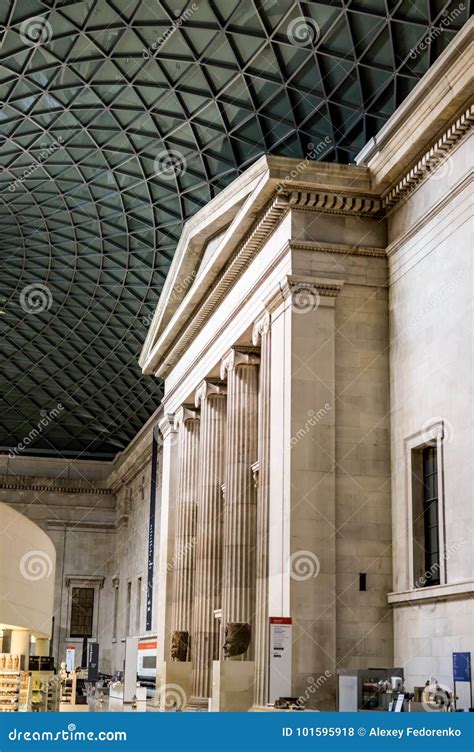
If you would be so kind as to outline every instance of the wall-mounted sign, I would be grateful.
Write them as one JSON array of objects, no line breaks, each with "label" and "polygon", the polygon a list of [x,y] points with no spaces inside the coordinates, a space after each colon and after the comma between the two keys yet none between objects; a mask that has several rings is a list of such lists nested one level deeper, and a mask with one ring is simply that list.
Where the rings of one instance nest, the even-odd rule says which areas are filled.
[{"label": "wall-mounted sign", "polygon": [[94,682],[98,680],[99,674],[99,644],[97,643],[89,642],[88,646],[87,665],[87,677],[88,681]]},{"label": "wall-mounted sign", "polygon": [[76,649],[73,645],[66,648],[66,669],[68,673],[73,673],[75,666],[75,653]]},{"label": "wall-mounted sign", "polygon": [[153,433],[152,450],[151,476],[150,495],[149,519],[148,542],[147,571],[146,612],[146,631],[152,630],[153,616],[153,601],[154,579],[155,532],[156,491],[157,472],[158,442],[155,433],[158,429],[155,429]]},{"label": "wall-mounted sign", "polygon": [[291,696],[292,641],[292,620],[288,617],[269,617],[270,636],[269,643],[269,701],[272,702],[281,697],[287,697]]},{"label": "wall-mounted sign", "polygon": [[455,682],[471,682],[471,652],[455,652],[452,654],[453,660],[453,678]]}]

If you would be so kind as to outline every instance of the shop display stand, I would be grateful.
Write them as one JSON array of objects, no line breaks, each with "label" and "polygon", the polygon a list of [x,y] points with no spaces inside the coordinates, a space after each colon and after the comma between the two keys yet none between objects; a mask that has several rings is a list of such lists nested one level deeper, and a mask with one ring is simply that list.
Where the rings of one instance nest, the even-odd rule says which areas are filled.
[{"label": "shop display stand", "polygon": [[53,712],[58,711],[59,707],[61,687],[59,679],[50,671],[31,671],[31,678],[32,687],[31,692],[31,708],[33,712]]},{"label": "shop display stand", "polygon": [[3,670],[0,673],[0,712],[24,712],[31,709],[31,682],[29,674],[23,671]]}]

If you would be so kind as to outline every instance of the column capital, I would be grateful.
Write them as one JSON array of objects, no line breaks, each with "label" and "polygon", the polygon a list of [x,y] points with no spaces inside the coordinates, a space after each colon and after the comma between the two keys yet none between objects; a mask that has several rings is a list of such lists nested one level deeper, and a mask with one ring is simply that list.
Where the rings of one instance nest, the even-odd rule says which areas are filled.
[{"label": "column capital", "polygon": [[252,333],[252,341],[254,346],[258,345],[260,338],[265,335],[269,333],[271,324],[271,319],[269,311],[266,311],[255,321]]},{"label": "column capital", "polygon": [[277,288],[265,302],[265,307],[271,314],[280,305],[289,299],[294,307],[295,312],[306,312],[317,309],[320,305],[325,306],[334,306],[334,300],[338,295],[344,285],[344,281],[339,279],[298,275],[286,275],[279,283]]},{"label": "column capital", "polygon": [[165,440],[170,434],[175,432],[175,416],[169,413],[165,413],[158,423],[158,428],[162,435]]},{"label": "column capital", "polygon": [[213,396],[225,396],[227,393],[227,388],[225,382],[218,380],[204,379],[197,388],[195,394],[195,407],[197,408],[200,406],[201,402]]},{"label": "column capital", "polygon": [[224,380],[226,376],[226,372],[236,368],[240,365],[258,365],[260,361],[259,352],[255,347],[239,346],[233,346],[230,350],[222,359],[220,373],[221,379]]},{"label": "column capital", "polygon": [[174,429],[178,430],[182,424],[186,424],[186,422],[193,420],[199,420],[199,413],[195,408],[194,410],[194,405],[188,404],[183,404],[178,409],[175,414],[174,419]]}]

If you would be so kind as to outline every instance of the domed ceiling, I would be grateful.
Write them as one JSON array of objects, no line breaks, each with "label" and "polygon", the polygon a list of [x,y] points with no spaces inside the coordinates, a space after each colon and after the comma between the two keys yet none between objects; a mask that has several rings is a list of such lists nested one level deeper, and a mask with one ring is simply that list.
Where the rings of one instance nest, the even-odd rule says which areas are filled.
[{"label": "domed ceiling", "polygon": [[161,402],[161,383],[140,373],[137,360],[184,222],[264,152],[348,163],[373,134],[377,132],[468,18],[469,3],[417,0],[335,0],[331,2],[297,2],[290,0],[198,0],[194,2],[145,0],[2,0],[0,7],[0,387],[0,445],[4,451],[110,458],[126,445]]}]

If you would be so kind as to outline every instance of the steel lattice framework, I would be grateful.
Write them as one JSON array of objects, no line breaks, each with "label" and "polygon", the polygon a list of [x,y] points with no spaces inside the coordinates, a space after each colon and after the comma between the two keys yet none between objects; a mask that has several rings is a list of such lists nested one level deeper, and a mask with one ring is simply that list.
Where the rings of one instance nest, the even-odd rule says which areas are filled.
[{"label": "steel lattice framework", "polygon": [[0,279],[1,375],[0,446],[15,447],[29,435],[26,449],[82,456],[111,456],[126,445],[161,401],[160,383],[140,375],[137,359],[184,222],[265,151],[299,158],[313,151],[320,160],[348,162],[389,117],[469,16],[469,4],[436,0],[342,0],[331,2],[299,2],[292,0],[198,0],[194,2],[145,0],[3,0],[0,6]]}]

